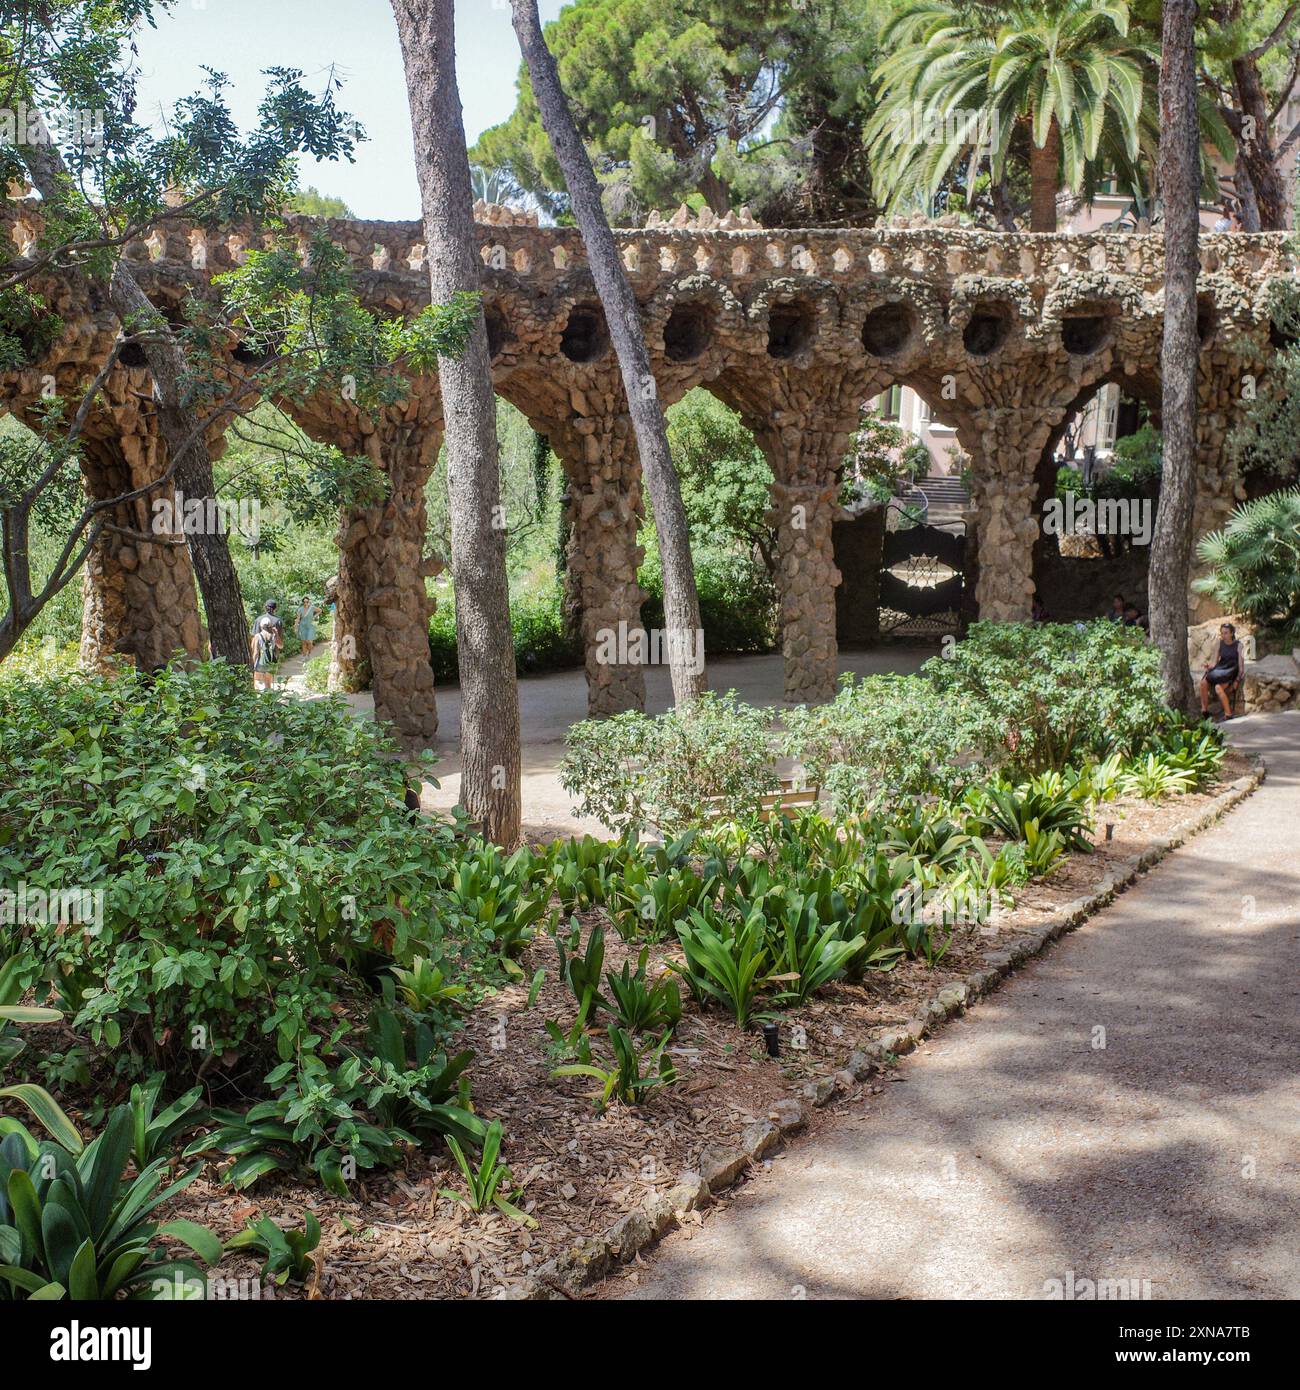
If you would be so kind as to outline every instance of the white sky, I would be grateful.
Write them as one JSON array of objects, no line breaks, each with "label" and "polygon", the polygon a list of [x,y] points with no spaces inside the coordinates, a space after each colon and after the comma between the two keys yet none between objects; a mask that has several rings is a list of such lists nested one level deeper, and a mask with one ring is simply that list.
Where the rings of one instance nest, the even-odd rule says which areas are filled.
[{"label": "white sky", "polygon": [[[144,30],[139,37],[139,119],[143,122],[202,86],[204,65],[226,73],[233,83],[229,96],[236,119],[245,127],[251,123],[265,85],[261,70],[273,66],[295,67],[307,73],[307,85],[322,84],[332,64],[346,81],[338,102],[361,120],[369,138],[358,149],[355,163],[303,163],[302,183],[343,198],[359,218],[418,219],[420,210],[413,160],[406,90],[396,29],[388,0],[178,0],[174,10],[161,13],[156,30]],[[513,110],[520,55],[511,24],[508,0],[456,0],[457,67],[468,142]],[[543,23],[557,16],[563,0],[539,0]]]}]

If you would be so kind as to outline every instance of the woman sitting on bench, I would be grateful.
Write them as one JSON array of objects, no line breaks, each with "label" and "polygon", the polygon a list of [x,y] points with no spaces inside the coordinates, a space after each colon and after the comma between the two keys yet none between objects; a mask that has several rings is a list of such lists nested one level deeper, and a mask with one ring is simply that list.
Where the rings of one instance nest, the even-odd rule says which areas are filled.
[{"label": "woman sitting on bench", "polygon": [[1200,700],[1202,716],[1208,716],[1211,689],[1215,691],[1222,706],[1222,718],[1227,721],[1233,717],[1230,690],[1234,694],[1243,672],[1241,644],[1236,638],[1235,627],[1230,623],[1224,623],[1221,627],[1218,653],[1214,665],[1207,670],[1200,683]]}]

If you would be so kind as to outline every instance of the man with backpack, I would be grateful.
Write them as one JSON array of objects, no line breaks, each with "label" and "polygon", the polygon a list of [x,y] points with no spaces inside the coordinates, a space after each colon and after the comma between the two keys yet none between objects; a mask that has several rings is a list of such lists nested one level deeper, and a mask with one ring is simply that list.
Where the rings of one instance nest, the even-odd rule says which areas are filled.
[{"label": "man with backpack", "polygon": [[277,613],[277,604],[275,600],[268,600],[253,627],[250,642],[250,654],[252,659],[254,688],[271,690],[274,685],[274,671],[284,644],[283,624]]}]

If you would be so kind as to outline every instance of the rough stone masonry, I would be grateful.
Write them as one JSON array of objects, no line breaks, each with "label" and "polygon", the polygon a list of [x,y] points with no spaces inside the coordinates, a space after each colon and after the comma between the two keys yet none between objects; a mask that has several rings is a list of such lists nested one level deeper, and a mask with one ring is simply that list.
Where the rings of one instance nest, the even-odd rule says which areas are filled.
[{"label": "rough stone masonry", "polygon": [[[1053,450],[1071,416],[1104,384],[1114,383],[1158,411],[1163,297],[1162,244],[1159,235],[1010,235],[931,225],[871,230],[763,230],[741,215],[690,217],[684,208],[669,223],[616,234],[642,312],[659,395],[665,407],[702,385],[740,413],[772,467],[786,699],[820,700],[834,692],[836,674],[834,526],[840,464],[865,403],[896,383],[912,387],[948,425],[970,463],[979,615],[1006,621],[1029,617],[1042,503],[1054,481]],[[597,633],[639,623],[641,474],[617,366],[576,230],[538,227],[530,217],[479,205],[483,287],[496,390],[546,436],[566,469],[569,528],[567,603],[585,638],[590,713],[600,715],[643,705],[643,671],[596,660]],[[432,739],[438,721],[428,650],[426,581],[444,562],[425,552],[424,486],[437,460],[443,429],[436,377],[418,376],[404,402],[369,415],[335,392],[285,405],[308,435],[369,459],[389,479],[386,500],[340,517],[338,610],[330,682],[337,689],[373,682],[376,710],[412,745]],[[1225,440],[1253,396],[1264,390],[1279,331],[1270,314],[1278,283],[1296,272],[1284,234],[1202,237],[1198,535],[1220,526],[1243,489],[1225,454]],[[194,584],[185,550],[103,540],[86,568],[83,662],[101,665],[119,654],[202,651]],[[0,406],[26,419],[49,387],[74,400],[109,350],[118,324],[75,274],[34,280],[67,327],[45,360],[0,379]],[[383,314],[414,315],[429,301],[419,224],[291,217],[287,225],[305,251],[316,224],[349,254],[363,303]],[[88,489],[107,497],[164,469],[146,366],[129,363],[113,373],[87,432],[84,469]],[[164,312],[175,313],[188,296],[212,296],[211,275],[236,265],[269,234],[251,226],[211,229],[171,220],[126,251],[145,291]],[[19,257],[33,250],[41,225],[39,200],[10,196],[3,223]],[[231,375],[256,371],[232,345]]]}]

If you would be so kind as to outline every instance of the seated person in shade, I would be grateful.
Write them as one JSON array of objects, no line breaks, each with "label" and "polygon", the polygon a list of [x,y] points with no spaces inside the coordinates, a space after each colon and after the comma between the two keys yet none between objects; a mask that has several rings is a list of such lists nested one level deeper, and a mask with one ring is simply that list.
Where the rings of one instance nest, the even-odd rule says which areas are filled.
[{"label": "seated person in shade", "polygon": [[1230,689],[1238,683],[1243,673],[1244,665],[1241,644],[1237,639],[1234,624],[1225,623],[1220,626],[1218,651],[1214,664],[1205,673],[1200,682],[1200,702],[1202,715],[1209,715],[1210,692],[1215,690],[1222,708],[1222,719],[1227,720],[1233,718]]},{"label": "seated person in shade", "polygon": [[1106,616],[1108,620],[1118,623],[1123,623],[1125,615],[1126,603],[1123,595],[1118,593],[1113,596],[1111,609]]},{"label": "seated person in shade", "polygon": [[1123,610],[1122,621],[1124,626],[1137,626],[1145,632],[1148,628],[1148,620],[1133,603],[1128,603]]}]

